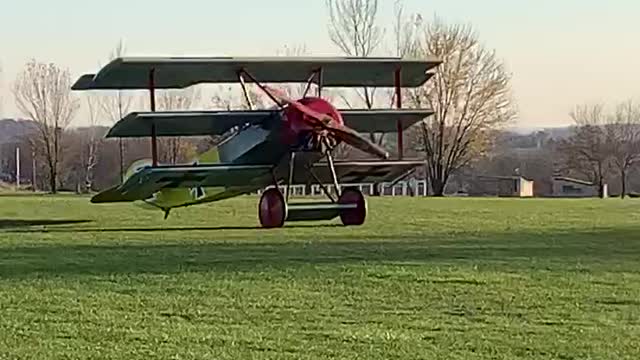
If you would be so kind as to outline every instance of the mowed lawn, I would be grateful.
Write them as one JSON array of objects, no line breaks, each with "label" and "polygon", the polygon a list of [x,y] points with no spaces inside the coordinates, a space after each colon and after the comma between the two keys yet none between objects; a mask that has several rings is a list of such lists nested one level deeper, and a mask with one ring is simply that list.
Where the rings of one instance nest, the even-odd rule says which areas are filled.
[{"label": "mowed lawn", "polygon": [[0,201],[0,359],[153,359],[276,359],[354,358],[369,359],[640,359],[640,200],[467,199],[369,198],[369,218],[365,226],[345,229],[334,222],[290,224],[285,229],[257,230],[256,197],[243,197],[200,207],[177,210],[165,222],[160,212],[143,210],[131,204],[93,205],[83,196],[1,196]]}]

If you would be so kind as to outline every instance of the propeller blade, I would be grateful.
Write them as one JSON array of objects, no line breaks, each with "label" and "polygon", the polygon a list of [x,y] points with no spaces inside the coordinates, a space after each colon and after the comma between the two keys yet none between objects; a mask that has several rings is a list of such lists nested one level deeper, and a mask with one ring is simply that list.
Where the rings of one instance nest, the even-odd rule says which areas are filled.
[{"label": "propeller blade", "polygon": [[[327,115],[319,113],[304,105],[299,102],[292,99],[283,91],[271,87],[265,86],[265,90],[272,96],[279,101],[295,108],[299,111],[306,115],[310,118],[315,120],[321,124],[326,124],[333,119]],[[314,125],[319,125],[318,123],[314,122]]]},{"label": "propeller blade", "polygon": [[389,154],[386,150],[372,142],[371,141],[354,130],[345,126],[336,127],[330,126],[326,126],[333,134],[336,138],[348,144],[365,152],[379,157],[385,159],[389,159]]},{"label": "propeller blade", "polygon": [[320,125],[326,129],[331,131],[336,138],[350,145],[363,151],[385,159],[389,157],[388,151],[375,144],[354,130],[345,126],[336,126],[332,121],[333,119],[328,115],[319,113],[304,105],[288,97],[285,92],[277,89],[265,86],[265,90],[269,92],[275,99],[295,108],[307,116],[307,119],[313,119],[318,122],[313,125]]}]

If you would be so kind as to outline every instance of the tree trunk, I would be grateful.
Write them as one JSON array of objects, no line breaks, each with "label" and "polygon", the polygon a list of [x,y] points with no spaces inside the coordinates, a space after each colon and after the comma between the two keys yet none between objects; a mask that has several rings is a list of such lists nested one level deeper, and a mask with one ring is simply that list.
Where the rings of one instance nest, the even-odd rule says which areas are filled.
[{"label": "tree trunk", "polygon": [[56,165],[50,164],[50,173],[49,180],[50,190],[52,194],[56,194],[57,192],[57,184],[56,180],[57,176],[57,172],[55,166]]},{"label": "tree trunk", "polygon": [[599,179],[598,194],[600,198],[604,198],[604,186],[602,178]]},{"label": "tree trunk", "polygon": [[93,188],[93,177],[94,168],[96,164],[96,152],[95,139],[91,139],[90,141],[88,159],[86,165],[85,171],[85,175],[84,188],[87,193],[91,192]]},{"label": "tree trunk", "polygon": [[432,181],[431,182],[433,193],[434,197],[443,197],[446,184],[446,182],[441,179],[434,178],[430,180]]},{"label": "tree trunk", "polygon": [[603,177],[602,164],[600,163],[598,163],[598,183],[599,187],[598,188],[599,196],[600,198],[604,198],[604,184]]}]

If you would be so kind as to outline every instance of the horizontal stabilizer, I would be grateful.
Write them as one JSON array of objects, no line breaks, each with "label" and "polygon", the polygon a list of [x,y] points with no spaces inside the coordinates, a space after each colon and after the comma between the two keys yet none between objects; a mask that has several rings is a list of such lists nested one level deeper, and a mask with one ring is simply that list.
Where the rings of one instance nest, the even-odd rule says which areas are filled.
[{"label": "horizontal stabilizer", "polygon": [[441,63],[439,59],[412,60],[397,58],[327,57],[291,57],[278,56],[274,57],[127,57],[114,59],[96,74],[87,74],[80,77],[72,87],[73,90],[108,89],[147,89],[150,85],[150,75],[153,69],[154,87],[159,89],[184,88],[201,83],[238,83],[238,72],[245,70],[262,83],[305,83],[314,71],[322,69],[322,86],[337,87],[354,87],[364,86],[391,87],[395,85],[395,71],[400,70],[400,85],[404,87],[416,87],[425,83],[433,74],[428,71]]},{"label": "horizontal stabilizer", "polygon": [[174,112],[135,112],[126,116],[110,129],[106,137],[144,137],[153,135],[151,123],[155,124],[156,136],[188,136],[211,135],[220,135],[236,126],[241,126],[248,123],[258,123],[277,115],[276,111],[261,110],[259,111],[196,111]]},{"label": "horizontal stabilizer", "polygon": [[397,132],[397,120],[401,120],[402,129],[404,130],[416,123],[433,114],[433,110],[423,109],[408,109],[404,110],[400,109],[374,109],[370,110],[340,110],[341,114],[346,125],[351,128],[359,132],[378,132],[382,133]]}]

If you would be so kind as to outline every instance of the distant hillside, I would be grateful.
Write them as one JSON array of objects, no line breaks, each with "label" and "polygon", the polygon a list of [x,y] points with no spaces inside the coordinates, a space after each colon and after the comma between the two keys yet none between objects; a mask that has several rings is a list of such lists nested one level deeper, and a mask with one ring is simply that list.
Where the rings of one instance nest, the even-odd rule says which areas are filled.
[{"label": "distant hillside", "polygon": [[0,144],[8,143],[12,143],[21,137],[33,131],[37,130],[36,123],[30,120],[0,119]]}]

